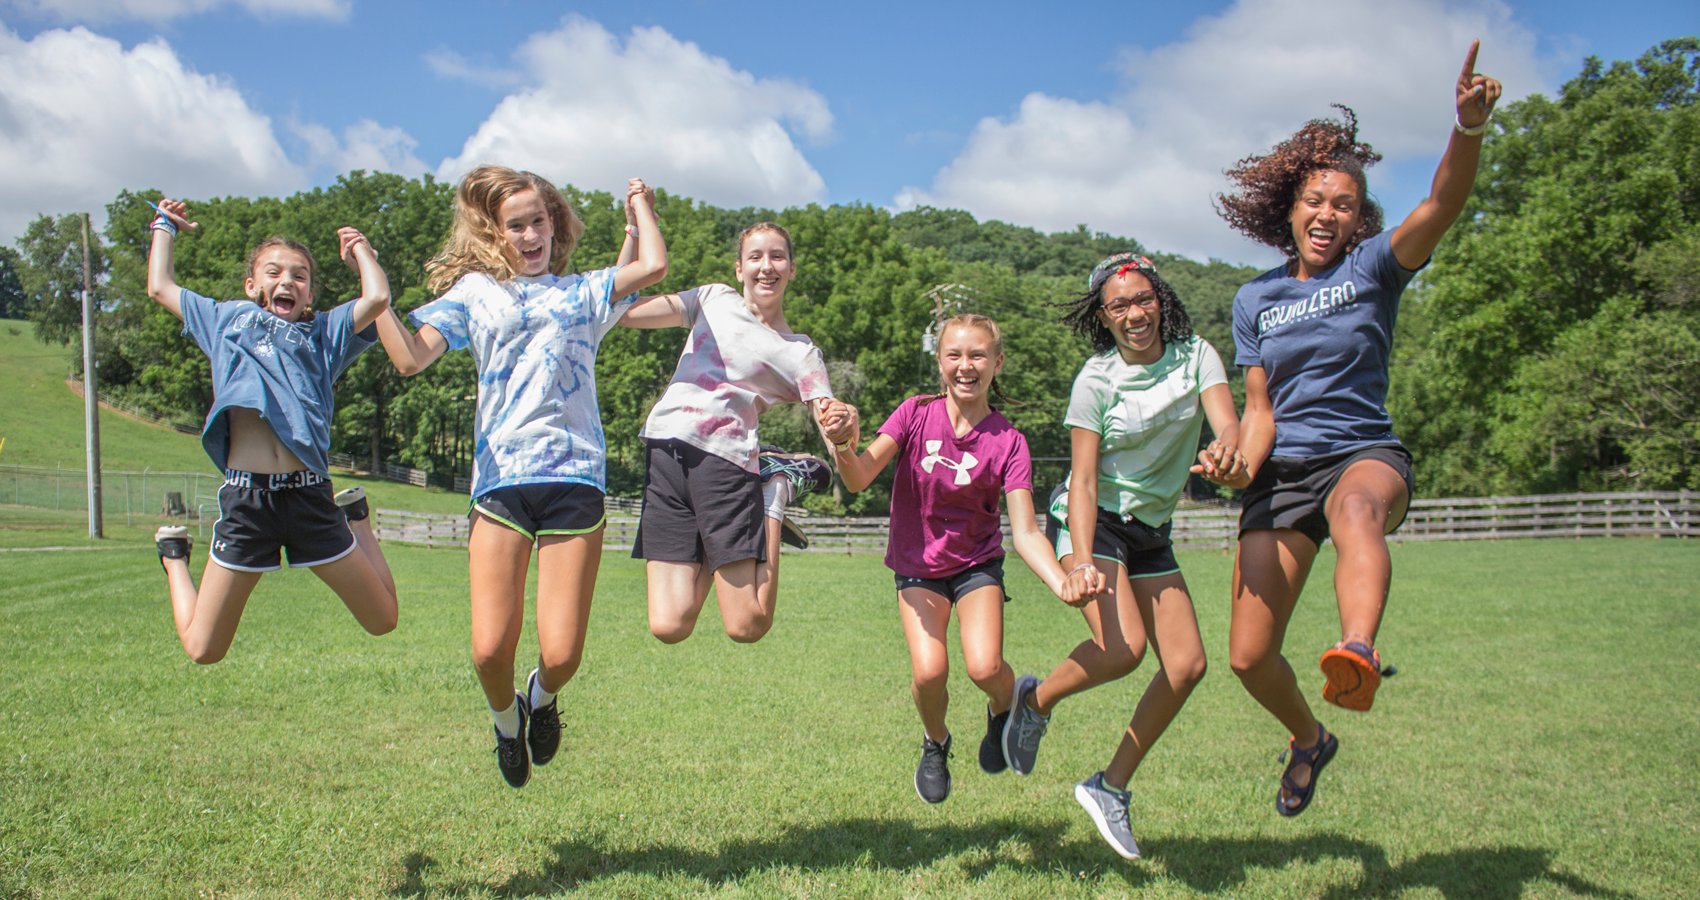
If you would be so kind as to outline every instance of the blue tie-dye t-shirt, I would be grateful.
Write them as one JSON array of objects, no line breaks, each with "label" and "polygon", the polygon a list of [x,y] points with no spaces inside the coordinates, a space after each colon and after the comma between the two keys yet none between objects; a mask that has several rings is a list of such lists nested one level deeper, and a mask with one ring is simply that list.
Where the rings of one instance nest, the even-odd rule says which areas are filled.
[{"label": "blue tie-dye t-shirt", "polygon": [[228,411],[232,408],[256,409],[284,447],[315,473],[328,477],[327,459],[334,408],[334,382],[356,358],[378,340],[373,324],[356,334],[352,301],[316,314],[310,322],[288,322],[249,300],[217,302],[184,288],[179,292],[183,328],[209,356],[215,400],[203,427],[203,448],[221,471],[227,468],[229,449]]},{"label": "blue tie-dye t-shirt", "polygon": [[594,369],[599,343],[637,298],[636,293],[613,300],[616,267],[574,275],[522,277],[500,282],[485,274],[467,274],[440,298],[413,311],[409,317],[415,326],[431,325],[445,337],[451,350],[470,348],[479,372],[472,493],[475,498],[498,488],[524,484],[562,482],[586,484],[605,491],[605,442],[595,388]]}]

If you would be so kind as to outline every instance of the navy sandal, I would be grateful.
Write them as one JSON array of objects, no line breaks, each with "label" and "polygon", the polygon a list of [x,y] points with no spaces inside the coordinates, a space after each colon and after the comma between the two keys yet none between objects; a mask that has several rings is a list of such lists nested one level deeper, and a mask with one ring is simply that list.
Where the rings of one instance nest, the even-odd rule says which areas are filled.
[{"label": "navy sandal", "polygon": [[[1290,738],[1289,747],[1279,757],[1288,763],[1281,777],[1281,789],[1277,795],[1277,810],[1284,817],[1295,817],[1304,811],[1311,801],[1322,770],[1334,757],[1338,749],[1338,739],[1318,723],[1319,742],[1307,751],[1296,748],[1296,738]],[[1293,777],[1293,769],[1301,765],[1308,765],[1311,769],[1309,783],[1302,788]],[[1295,806],[1289,806],[1281,791],[1300,802]]]}]

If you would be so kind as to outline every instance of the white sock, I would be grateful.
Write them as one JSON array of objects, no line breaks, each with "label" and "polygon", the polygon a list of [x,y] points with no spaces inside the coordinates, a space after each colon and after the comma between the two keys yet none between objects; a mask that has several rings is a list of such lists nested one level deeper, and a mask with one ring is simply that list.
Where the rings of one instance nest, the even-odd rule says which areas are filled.
[{"label": "white sock", "polygon": [[540,673],[535,669],[529,680],[530,684],[529,695],[530,707],[534,710],[546,707],[555,701],[556,692],[548,692],[543,688]]},{"label": "white sock", "polygon": [[795,497],[795,487],[788,477],[778,476],[768,481],[763,487],[763,499],[767,517],[782,520],[785,515],[785,509]]},{"label": "white sock", "polygon": [[503,737],[510,738],[517,737],[520,726],[517,694],[506,710],[497,711],[492,707],[492,715],[497,729]]}]

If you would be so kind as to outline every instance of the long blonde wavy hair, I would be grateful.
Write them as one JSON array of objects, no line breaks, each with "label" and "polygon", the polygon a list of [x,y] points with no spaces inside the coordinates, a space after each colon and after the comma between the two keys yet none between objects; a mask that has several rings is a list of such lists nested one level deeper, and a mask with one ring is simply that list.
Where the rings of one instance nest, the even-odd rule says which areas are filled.
[{"label": "long blonde wavy hair", "polygon": [[454,227],[440,254],[426,263],[428,288],[439,295],[468,273],[485,273],[499,280],[510,280],[520,273],[519,257],[505,237],[500,215],[501,206],[511,197],[526,190],[535,190],[550,214],[554,231],[548,271],[556,275],[566,274],[572,253],[584,231],[583,222],[553,184],[533,173],[500,166],[482,166],[467,173],[456,188]]}]

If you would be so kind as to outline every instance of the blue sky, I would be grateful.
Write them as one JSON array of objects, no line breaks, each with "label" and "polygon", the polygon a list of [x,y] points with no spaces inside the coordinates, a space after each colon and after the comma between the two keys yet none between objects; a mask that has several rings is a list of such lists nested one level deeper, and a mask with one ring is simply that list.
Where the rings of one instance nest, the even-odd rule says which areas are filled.
[{"label": "blue sky", "polygon": [[1700,8],[1693,3],[1620,1],[1602,18],[1601,4],[1336,0],[1325,23],[1302,0],[1242,0],[1236,3],[907,4],[545,3],[517,0],[479,5],[373,0],[0,0],[0,240],[10,241],[37,212],[96,211],[121,188],[156,187],[174,196],[282,194],[330,181],[352,166],[452,178],[479,161],[506,162],[585,187],[616,189],[629,174],[724,206],[860,202],[900,209],[927,202],[1055,231],[1076,224],[1135,237],[1153,248],[1258,263],[1269,257],[1222,227],[1208,205],[1224,166],[1271,143],[1338,99],[1358,109],[1366,137],[1389,157],[1372,175],[1372,187],[1396,221],[1424,195],[1450,119],[1450,86],[1471,36],[1485,40],[1479,70],[1505,79],[1510,97],[1554,90],[1588,55],[1632,59],[1661,39],[1700,32]]}]

